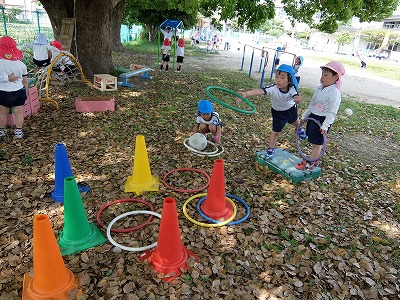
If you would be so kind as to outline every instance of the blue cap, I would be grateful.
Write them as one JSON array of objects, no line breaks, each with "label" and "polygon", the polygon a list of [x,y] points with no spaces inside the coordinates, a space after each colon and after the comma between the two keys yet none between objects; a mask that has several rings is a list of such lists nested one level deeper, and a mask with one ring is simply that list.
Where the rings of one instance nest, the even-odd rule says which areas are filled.
[{"label": "blue cap", "polygon": [[206,114],[211,113],[213,112],[212,103],[208,100],[200,100],[198,103],[198,112]]},{"label": "blue cap", "polygon": [[295,86],[296,90],[298,90],[298,83],[294,76],[295,72],[292,66],[285,64],[281,64],[277,69],[277,71],[281,71],[290,74],[291,79],[291,83]]},{"label": "blue cap", "polygon": [[300,61],[300,65],[304,64],[303,63],[304,59],[302,56],[297,56],[297,57]]}]

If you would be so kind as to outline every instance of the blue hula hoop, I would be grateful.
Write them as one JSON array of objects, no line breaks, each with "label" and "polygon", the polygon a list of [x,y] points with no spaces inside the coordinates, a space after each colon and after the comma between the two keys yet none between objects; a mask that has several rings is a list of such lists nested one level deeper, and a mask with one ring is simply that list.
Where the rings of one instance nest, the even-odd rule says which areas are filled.
[{"label": "blue hula hoop", "polygon": [[[241,223],[245,221],[249,217],[250,213],[250,208],[248,204],[242,199],[236,196],[228,194],[226,194],[226,197],[237,200],[239,202],[245,207],[246,211],[246,215],[242,218],[236,221],[232,221],[227,224],[228,225],[236,225]],[[208,221],[216,224],[219,223],[220,223],[220,221],[212,219],[205,215],[202,211],[200,205],[205,201],[206,197],[202,197],[197,203],[197,210],[202,217]]]},{"label": "blue hula hoop", "polygon": [[326,134],[323,134],[323,142],[322,149],[320,154],[317,158],[313,159],[310,159],[312,158],[306,156],[301,149],[300,144],[299,130],[305,121],[309,121],[309,120],[313,121],[320,127],[321,127],[321,123],[317,120],[309,117],[305,119],[300,121],[300,123],[296,131],[296,143],[299,154],[306,160],[311,163],[312,163],[319,160],[324,154],[326,150],[327,146],[327,139]]}]

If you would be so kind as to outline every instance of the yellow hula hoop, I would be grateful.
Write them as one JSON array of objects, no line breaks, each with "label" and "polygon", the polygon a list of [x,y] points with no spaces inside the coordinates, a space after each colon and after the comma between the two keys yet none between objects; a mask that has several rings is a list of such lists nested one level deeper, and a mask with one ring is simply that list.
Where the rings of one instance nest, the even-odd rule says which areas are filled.
[{"label": "yellow hula hoop", "polygon": [[195,220],[189,216],[186,210],[186,207],[189,202],[196,198],[201,198],[199,197],[207,196],[207,193],[200,193],[202,194],[197,194],[193,196],[186,200],[182,208],[184,214],[186,218],[196,225],[202,226],[205,227],[218,227],[223,226],[227,224],[232,221],[235,217],[237,212],[237,208],[235,203],[230,198],[226,197],[226,200],[232,205],[233,209],[233,213],[231,217],[226,220],[219,223],[214,224],[208,223],[203,223]]}]

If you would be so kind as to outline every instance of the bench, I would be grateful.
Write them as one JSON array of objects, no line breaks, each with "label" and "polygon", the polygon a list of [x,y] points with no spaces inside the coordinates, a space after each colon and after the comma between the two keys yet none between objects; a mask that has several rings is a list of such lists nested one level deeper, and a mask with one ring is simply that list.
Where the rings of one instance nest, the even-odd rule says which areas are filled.
[{"label": "bench", "polygon": [[133,76],[137,76],[140,78],[147,79],[151,80],[153,78],[147,73],[152,70],[151,68],[141,68],[143,69],[139,69],[126,72],[119,75],[120,78],[124,81],[116,83],[120,86],[133,87],[134,85],[130,83],[128,83],[128,79]]}]

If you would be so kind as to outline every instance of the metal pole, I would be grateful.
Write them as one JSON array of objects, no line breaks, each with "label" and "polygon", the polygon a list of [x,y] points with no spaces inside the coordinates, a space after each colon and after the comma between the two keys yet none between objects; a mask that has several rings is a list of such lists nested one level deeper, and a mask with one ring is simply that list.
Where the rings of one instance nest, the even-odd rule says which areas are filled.
[{"label": "metal pole", "polygon": [[240,68],[241,72],[244,68],[244,61],[245,55],[246,43],[244,46],[242,59],[241,70]]},{"label": "metal pole", "polygon": [[253,64],[254,54],[254,47],[253,49],[250,63],[249,73],[248,77],[249,75],[249,79],[251,76],[252,68]]},{"label": "metal pole", "polygon": [[39,12],[40,11],[36,10],[37,19],[38,29],[39,34],[41,31],[39,17]]},{"label": "metal pole", "polygon": [[2,14],[3,23],[5,35],[6,36],[8,35],[7,30],[7,28],[5,16],[5,10],[4,6],[1,6]]}]

